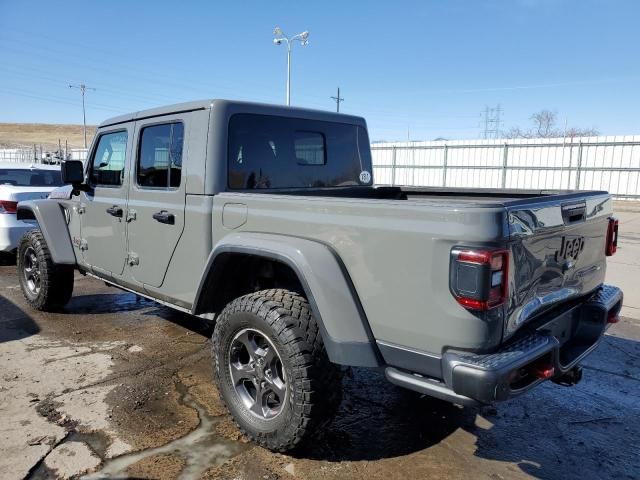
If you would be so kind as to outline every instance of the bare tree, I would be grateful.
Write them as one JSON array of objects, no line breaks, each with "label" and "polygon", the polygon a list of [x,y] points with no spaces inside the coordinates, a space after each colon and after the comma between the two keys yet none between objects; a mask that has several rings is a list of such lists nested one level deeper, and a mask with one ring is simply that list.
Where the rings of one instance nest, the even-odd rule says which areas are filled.
[{"label": "bare tree", "polygon": [[557,112],[548,110],[545,109],[533,114],[530,118],[534,125],[534,129],[538,137],[542,138],[555,137],[559,135],[555,127]]},{"label": "bare tree", "polygon": [[529,132],[523,130],[519,127],[512,127],[508,130],[503,132],[502,136],[505,138],[509,139],[526,138],[530,138]]},{"label": "bare tree", "polygon": [[595,136],[599,135],[599,131],[594,128],[577,128],[573,127],[567,129],[563,135],[570,138],[579,137]]},{"label": "bare tree", "polygon": [[598,130],[594,128],[576,128],[578,127],[565,128],[564,130],[556,128],[557,116],[557,112],[545,109],[531,115],[530,119],[533,124],[533,128],[526,130],[519,127],[512,127],[503,134],[505,138],[539,138],[566,137],[595,136],[599,134]]}]

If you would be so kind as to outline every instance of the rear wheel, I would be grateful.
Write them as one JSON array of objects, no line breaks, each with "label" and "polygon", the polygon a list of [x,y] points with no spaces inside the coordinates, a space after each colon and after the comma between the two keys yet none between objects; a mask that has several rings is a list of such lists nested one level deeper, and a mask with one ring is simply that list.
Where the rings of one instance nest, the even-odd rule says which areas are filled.
[{"label": "rear wheel", "polygon": [[339,367],[329,361],[315,320],[304,297],[288,290],[276,289],[261,291],[238,298],[226,307],[217,321],[213,336],[212,352],[216,383],[220,393],[237,425],[252,440],[271,450],[286,451],[298,445],[334,416],[341,399],[341,373]]},{"label": "rear wheel", "polygon": [[74,271],[72,266],[55,264],[52,260],[49,248],[40,230],[33,230],[24,234],[20,241],[17,256],[18,277],[23,294],[28,303],[35,309],[46,311],[57,310],[67,304],[73,293]]}]

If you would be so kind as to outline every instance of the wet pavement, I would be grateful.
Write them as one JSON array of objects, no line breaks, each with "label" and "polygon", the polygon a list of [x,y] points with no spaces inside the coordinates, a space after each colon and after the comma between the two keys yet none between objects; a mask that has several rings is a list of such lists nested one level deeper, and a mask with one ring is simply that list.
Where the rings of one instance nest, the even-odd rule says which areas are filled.
[{"label": "wet pavement", "polygon": [[[229,418],[213,386],[209,352],[210,324],[78,275],[72,301],[61,314],[30,311],[22,297],[13,265],[0,266],[0,479],[68,478],[85,475],[89,478],[241,478],[253,479],[412,478],[470,478],[627,479],[640,478],[640,320],[634,313],[638,292],[631,282],[625,315],[585,363],[585,380],[574,388],[545,384],[522,397],[490,407],[462,408],[399,389],[387,383],[380,373],[355,368],[344,377],[344,399],[337,417],[311,446],[290,455],[273,454],[244,440]],[[634,233],[625,244],[623,233],[620,261],[632,267],[640,256],[633,254]]]}]

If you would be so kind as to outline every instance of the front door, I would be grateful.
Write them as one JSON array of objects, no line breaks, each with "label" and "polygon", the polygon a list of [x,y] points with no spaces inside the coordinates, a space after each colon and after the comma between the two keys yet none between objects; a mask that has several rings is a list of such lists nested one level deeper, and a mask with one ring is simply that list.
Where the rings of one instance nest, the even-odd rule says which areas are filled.
[{"label": "front door", "polygon": [[157,118],[136,122],[134,167],[130,175],[131,185],[128,206],[129,223],[127,229],[129,263],[131,279],[136,283],[157,287],[163,284],[165,274],[184,227],[185,195],[185,186],[186,176],[183,170],[183,159],[188,153],[183,147],[188,117],[175,116],[165,117],[160,123]]},{"label": "front door", "polygon": [[130,155],[133,124],[126,124],[109,131],[101,132],[94,144],[89,160],[88,179],[90,191],[81,193],[81,206],[84,210],[81,216],[81,248],[86,263],[90,265],[94,271],[109,275],[110,274],[121,275],[124,269],[126,253],[126,237],[125,233],[128,184],[128,159]]}]

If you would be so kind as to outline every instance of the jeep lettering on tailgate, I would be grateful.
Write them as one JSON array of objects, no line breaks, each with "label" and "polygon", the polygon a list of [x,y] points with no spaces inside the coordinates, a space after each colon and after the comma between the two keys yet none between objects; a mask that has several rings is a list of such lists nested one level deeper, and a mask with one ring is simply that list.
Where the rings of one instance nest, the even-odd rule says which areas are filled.
[{"label": "jeep lettering on tailgate", "polygon": [[585,244],[585,239],[583,236],[573,237],[567,237],[563,236],[561,241],[561,245],[559,249],[555,252],[555,258],[556,262],[569,259],[577,260],[580,253],[584,250]]}]

